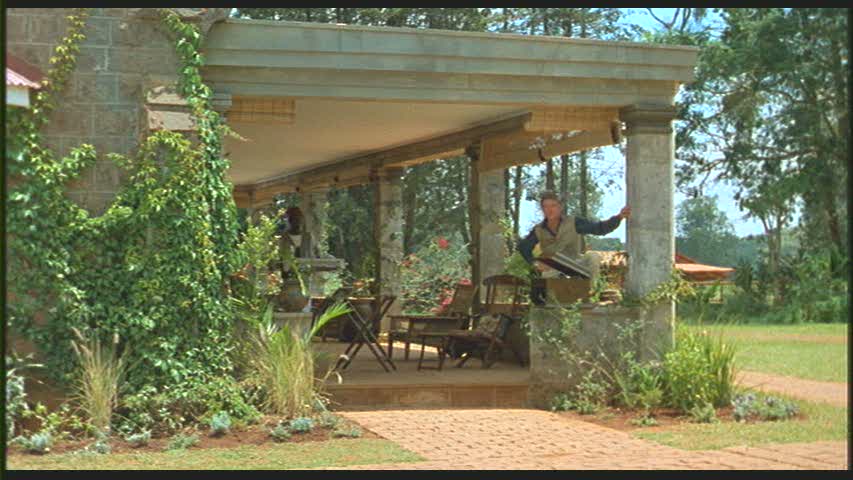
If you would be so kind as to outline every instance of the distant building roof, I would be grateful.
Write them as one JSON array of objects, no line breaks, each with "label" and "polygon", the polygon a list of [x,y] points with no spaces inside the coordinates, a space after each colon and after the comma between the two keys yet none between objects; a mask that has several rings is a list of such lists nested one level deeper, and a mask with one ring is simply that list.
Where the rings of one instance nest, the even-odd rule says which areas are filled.
[{"label": "distant building roof", "polygon": [[[734,268],[714,266],[702,264],[689,257],[676,253],[674,257],[675,265],[676,269],[683,273],[687,280],[694,282],[699,282],[723,280],[727,280],[735,270]],[[609,267],[618,267],[625,268],[626,264],[626,253],[623,251],[595,251],[601,256],[603,265]]]},{"label": "distant building roof", "polygon": [[7,52],[6,53],[6,85],[10,86],[25,87],[31,89],[40,89],[43,76],[42,72],[37,68],[29,64],[23,60]]}]

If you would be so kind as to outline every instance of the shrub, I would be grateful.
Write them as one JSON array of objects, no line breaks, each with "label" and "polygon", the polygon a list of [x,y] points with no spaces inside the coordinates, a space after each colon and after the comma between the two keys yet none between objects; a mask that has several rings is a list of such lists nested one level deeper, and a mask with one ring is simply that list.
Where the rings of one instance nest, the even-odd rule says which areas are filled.
[{"label": "shrub", "polygon": [[337,438],[358,438],[362,436],[362,431],[359,427],[355,426],[349,427],[340,427],[335,429],[332,433],[332,437]]},{"label": "shrub", "polygon": [[37,403],[34,407],[23,412],[22,418],[27,419],[34,418],[39,426],[40,431],[50,434],[53,440],[57,441],[78,435],[84,435],[89,433],[93,433],[97,434],[102,431],[96,429],[72,412],[68,404],[64,403],[57,409],[53,411],[48,411],[47,407],[41,403]]},{"label": "shrub", "polygon": [[289,428],[280,422],[277,426],[272,429],[269,432],[274,441],[279,442],[283,442],[291,438],[291,433]]},{"label": "shrub", "polygon": [[307,417],[300,417],[290,421],[289,428],[291,433],[306,433],[311,431],[314,427],[314,423],[312,419]]},{"label": "shrub", "polygon": [[199,440],[198,436],[194,434],[190,435],[178,434],[172,438],[167,446],[166,450],[183,450],[190,447],[194,446],[198,444]]},{"label": "shrub", "polygon": [[400,271],[400,285],[403,301],[404,312],[425,313],[440,305],[451,296],[457,283],[468,279],[470,272],[469,264],[470,254],[461,236],[457,234],[448,240],[440,237],[432,239],[425,245],[402,259]]},{"label": "shrub", "polygon": [[151,436],[151,431],[144,431],[139,433],[129,435],[125,437],[125,441],[133,448],[139,448],[145,446],[150,442]]},{"label": "shrub", "polygon": [[627,361],[627,369],[614,369],[613,378],[617,388],[617,400],[624,406],[631,409],[639,407],[646,411],[656,408],[663,402],[663,373],[659,363],[642,364],[629,357]]},{"label": "shrub", "polygon": [[99,454],[107,454],[111,453],[111,447],[109,443],[106,439],[102,439],[95,442],[86,448],[90,451]]},{"label": "shrub", "polygon": [[6,357],[6,393],[5,414],[7,429],[7,439],[10,440],[14,437],[15,429],[15,423],[18,417],[29,410],[26,400],[27,395],[25,391],[25,380],[24,376],[19,374],[21,369],[26,368],[42,367],[44,365],[26,362],[32,359],[33,355],[31,354],[22,359],[14,355]]},{"label": "shrub", "polygon": [[753,393],[748,393],[734,397],[732,404],[734,407],[734,416],[737,421],[745,421],[749,419],[770,420],[770,421],[787,419],[796,415],[800,411],[795,403],[781,399],[777,397],[768,395],[763,398]]},{"label": "shrub", "polygon": [[45,454],[49,452],[54,440],[50,432],[42,431],[27,437],[18,437],[20,445],[23,447],[26,452],[36,454]]},{"label": "shrub", "polygon": [[117,355],[115,349],[118,343],[118,336],[114,334],[112,345],[105,348],[93,334],[91,338],[85,338],[78,329],[71,327],[79,342],[72,341],[72,347],[80,363],[77,379],[75,385],[74,398],[79,402],[81,409],[87,416],[91,425],[99,431],[105,432],[109,431],[113,412],[118,400],[118,395],[124,371],[124,363],[122,358]]},{"label": "shrub", "polygon": [[631,420],[630,419],[630,424],[642,427],[656,426],[658,424],[657,420],[653,417],[647,413]]},{"label": "shrub", "polygon": [[220,436],[225,434],[229,432],[231,425],[231,421],[230,417],[227,412],[221,411],[211,417],[209,424],[212,436]]},{"label": "shrub", "polygon": [[718,421],[716,414],[716,411],[712,404],[708,403],[702,405],[696,405],[688,412],[693,422],[698,423],[717,423]]},{"label": "shrub", "polygon": [[247,401],[245,392],[230,375],[224,373],[219,377],[203,375],[189,379],[177,385],[159,390],[153,386],[146,386],[134,394],[125,396],[123,400],[123,405],[119,412],[123,417],[120,423],[120,430],[127,432],[150,430],[156,435],[175,433],[189,423],[203,421],[210,412],[226,411],[231,419],[252,422],[257,421],[262,414]]},{"label": "shrub", "polygon": [[338,416],[329,412],[322,412],[318,418],[318,424],[323,428],[334,428],[338,427],[341,422],[341,418]]},{"label": "shrub", "polygon": [[675,348],[665,356],[664,367],[664,382],[667,403],[687,413],[695,407],[709,403],[716,407],[728,404],[734,389],[735,373],[734,357],[735,351],[731,344],[726,344],[722,339],[722,334],[716,339],[710,337],[706,334],[694,334],[684,330],[678,330]]},{"label": "shrub", "polygon": [[551,411],[567,411],[573,409],[573,404],[571,400],[567,394],[563,393],[559,393],[554,396],[551,401]]}]

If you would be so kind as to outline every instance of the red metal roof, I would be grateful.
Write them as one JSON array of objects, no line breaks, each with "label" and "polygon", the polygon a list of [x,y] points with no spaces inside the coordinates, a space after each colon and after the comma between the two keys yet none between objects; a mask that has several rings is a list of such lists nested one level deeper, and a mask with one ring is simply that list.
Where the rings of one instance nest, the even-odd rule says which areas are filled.
[{"label": "red metal roof", "polygon": [[6,53],[6,85],[13,86],[20,86],[32,89],[37,89],[41,88],[41,82],[43,75],[39,69],[29,64],[23,60],[7,52]]},{"label": "red metal roof", "polygon": [[[675,268],[684,274],[687,279],[691,281],[705,281],[728,280],[730,275],[736,270],[734,268],[714,266],[702,264],[697,262],[693,259],[677,252],[674,257],[675,264]],[[625,268],[626,264],[625,252],[621,251],[596,251],[602,258],[602,263],[611,267]]]}]

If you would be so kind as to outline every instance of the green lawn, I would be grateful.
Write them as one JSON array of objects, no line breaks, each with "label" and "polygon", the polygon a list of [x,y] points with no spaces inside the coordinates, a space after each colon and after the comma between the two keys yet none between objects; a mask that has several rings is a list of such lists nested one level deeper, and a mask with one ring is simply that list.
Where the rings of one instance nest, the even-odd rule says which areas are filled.
[{"label": "green lawn", "polygon": [[[707,330],[711,333],[723,332],[724,336],[730,339],[739,346],[737,361],[740,369],[823,381],[846,382],[848,377],[848,363],[847,324],[812,324],[810,325],[757,325],[705,326],[691,325],[687,327],[695,331]],[[804,338],[791,338],[797,335]]]},{"label": "green lawn", "polygon": [[385,439],[338,439],[321,442],[309,442],[274,444],[223,449],[216,448],[166,452],[100,455],[96,454],[16,455],[7,457],[7,468],[11,470],[24,469],[201,469],[209,470],[230,469],[298,469],[320,467],[338,467],[365,464],[412,462],[423,460],[417,455]]},{"label": "green lawn", "polygon": [[[803,413],[808,417],[804,420],[776,421],[742,424],[733,422],[713,424],[685,424],[668,428],[664,431],[646,432],[639,430],[632,432],[634,436],[681,449],[696,450],[711,450],[737,446],[753,446],[772,443],[783,443],[845,440],[849,438],[847,408],[795,400]],[[775,395],[785,398],[792,399],[781,395]]]}]

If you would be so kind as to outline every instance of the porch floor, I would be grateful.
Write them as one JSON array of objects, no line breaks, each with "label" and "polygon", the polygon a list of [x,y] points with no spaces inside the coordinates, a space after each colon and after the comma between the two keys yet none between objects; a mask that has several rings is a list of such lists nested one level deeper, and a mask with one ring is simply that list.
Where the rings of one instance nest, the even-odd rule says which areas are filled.
[{"label": "porch floor", "polygon": [[[501,408],[526,406],[529,369],[512,362],[496,362],[490,369],[482,369],[480,359],[472,358],[461,368],[455,368],[455,361],[446,357],[442,371],[431,369],[417,371],[417,367],[420,350],[420,344],[412,344],[409,360],[404,360],[404,343],[394,342],[393,360],[397,370],[385,371],[365,344],[347,369],[340,372],[343,381],[338,384],[338,377],[333,374],[325,382],[334,408],[356,409],[361,408],[434,407],[439,408],[458,407],[490,407]],[[317,342],[313,346],[325,355],[326,361],[318,365],[318,372],[325,372],[329,362],[334,362],[345,350],[348,344],[344,342]],[[434,348],[426,347],[424,358],[424,367],[436,367],[438,359]],[[384,349],[387,343],[381,342]]]}]

